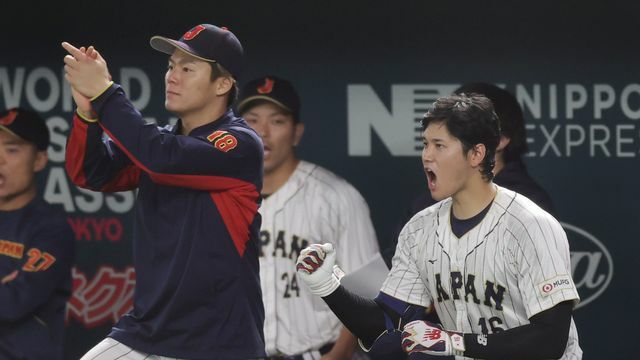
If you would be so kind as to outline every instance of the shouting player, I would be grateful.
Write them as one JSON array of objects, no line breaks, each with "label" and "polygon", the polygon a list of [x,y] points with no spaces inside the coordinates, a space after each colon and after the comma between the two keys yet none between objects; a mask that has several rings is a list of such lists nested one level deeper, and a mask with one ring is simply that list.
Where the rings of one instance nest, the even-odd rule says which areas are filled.
[{"label": "shouting player", "polygon": [[337,261],[346,271],[356,270],[378,251],[377,243],[367,205],[359,193],[343,179],[317,165],[298,159],[294,151],[303,134],[304,126],[300,119],[300,100],[294,88],[288,81],[268,75],[251,81],[243,88],[238,109],[249,125],[257,131],[264,143],[264,186],[262,192],[264,199],[260,212],[263,221],[261,229],[260,273],[265,309],[265,340],[267,352],[273,359],[284,356],[288,359],[318,359],[322,355],[332,359],[350,359],[356,346],[355,337],[343,327],[328,307],[299,285],[295,270],[295,262],[301,250],[312,243],[332,242],[340,252]]},{"label": "shouting player", "polygon": [[[424,146],[422,160],[430,194],[439,202],[415,215],[401,232],[392,268],[375,300],[361,299],[345,290],[332,272],[336,251],[330,244],[312,245],[301,253],[297,265],[298,273],[316,295],[321,296],[349,329],[360,338],[365,346],[374,346],[388,336],[402,332],[402,346],[406,352],[480,359],[580,359],[582,355],[571,310],[579,299],[570,271],[570,258],[567,237],[558,221],[526,197],[493,184],[494,153],[500,140],[499,123],[490,101],[482,96],[460,94],[438,99],[423,119]],[[416,311],[433,305],[442,322],[442,326],[412,317]]]},{"label": "shouting player", "polygon": [[[473,93],[485,96],[490,99],[500,122],[501,133],[499,142],[495,152],[495,165],[492,171],[495,175],[493,179],[494,183],[525,196],[531,200],[546,211],[553,214],[553,203],[548,193],[534,179],[529,173],[523,159],[528,150],[524,117],[522,109],[515,96],[508,91],[489,83],[467,83],[455,90],[455,94],[464,93],[468,94]],[[405,214],[398,222],[388,246],[383,250],[384,258],[390,268],[391,260],[396,248],[399,233],[408,220],[418,212],[437,202],[431,195],[427,189],[422,189],[419,196],[413,201]]]},{"label": "shouting player", "polygon": [[[206,24],[195,26],[178,40],[156,37],[151,38],[151,47],[170,55],[165,78],[165,108],[180,117],[176,125],[162,128],[145,124],[140,114],[127,99],[121,87],[111,81],[105,61],[92,47],[78,49],[67,43],[62,46],[70,53],[64,58],[66,75],[78,107],[67,147],[66,168],[74,183],[82,187],[104,192],[138,189],[133,239],[136,280],[133,310],[123,316],[105,339],[86,354],[82,359],[140,359],[166,357],[196,359],[244,359],[264,357],[263,323],[264,315],[260,289],[258,263],[260,217],[257,212],[261,190],[263,147],[259,136],[231,110],[243,52],[239,41],[228,29]],[[103,133],[110,138],[102,142]]]}]

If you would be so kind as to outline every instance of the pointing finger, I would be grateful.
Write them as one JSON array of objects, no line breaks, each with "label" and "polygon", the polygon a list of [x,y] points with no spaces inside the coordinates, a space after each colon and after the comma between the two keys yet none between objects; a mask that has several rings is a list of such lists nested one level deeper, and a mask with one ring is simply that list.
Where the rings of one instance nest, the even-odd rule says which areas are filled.
[{"label": "pointing finger", "polygon": [[71,55],[76,58],[83,55],[83,54],[80,50],[69,43],[67,42],[62,42],[62,47]]}]

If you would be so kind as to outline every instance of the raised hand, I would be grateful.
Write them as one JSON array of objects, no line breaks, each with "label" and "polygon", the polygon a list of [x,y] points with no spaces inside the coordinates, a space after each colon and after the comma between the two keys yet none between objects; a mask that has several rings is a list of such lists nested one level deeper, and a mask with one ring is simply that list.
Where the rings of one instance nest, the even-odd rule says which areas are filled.
[{"label": "raised hand", "polygon": [[[77,110],[80,115],[86,119],[93,119],[97,116],[94,113],[90,102],[90,98],[86,97],[81,94],[72,86],[71,89],[72,96],[77,107]],[[88,48],[91,49],[91,54],[87,54],[87,50],[85,47],[81,47],[79,50],[84,53],[91,58],[96,59],[98,54],[94,50],[92,46]]]},{"label": "raised hand", "polygon": [[339,287],[339,274],[341,271],[335,264],[335,260],[336,254],[333,248],[332,244],[327,243],[325,244],[313,244],[302,250],[297,260],[296,267],[298,275],[307,285],[313,294],[323,297],[329,295]]},{"label": "raised hand", "polygon": [[[62,42],[62,46],[69,54],[64,57],[65,69],[65,78],[76,92],[88,99],[92,98],[98,95],[107,88],[111,80],[106,62],[99,53],[98,51],[91,47],[83,51],[66,42]],[[83,99],[74,97],[79,108],[82,106],[83,112],[86,108]]]}]

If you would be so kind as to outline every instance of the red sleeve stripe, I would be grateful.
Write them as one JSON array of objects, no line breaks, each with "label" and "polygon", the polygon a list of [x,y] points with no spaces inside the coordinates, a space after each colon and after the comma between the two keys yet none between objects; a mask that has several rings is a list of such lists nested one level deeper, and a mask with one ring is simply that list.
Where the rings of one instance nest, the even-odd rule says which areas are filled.
[{"label": "red sleeve stripe", "polygon": [[87,130],[88,125],[81,120],[78,115],[74,113],[72,129],[69,139],[67,143],[65,158],[65,166],[67,173],[75,185],[86,188],[87,184],[83,168],[85,150],[86,146]]},{"label": "red sleeve stripe", "polygon": [[250,236],[249,230],[258,210],[257,199],[258,195],[257,191],[249,191],[238,189],[230,192],[218,193],[211,193],[211,196],[217,207],[225,224],[235,246],[240,256],[244,255]]},{"label": "red sleeve stripe", "polygon": [[259,195],[256,186],[248,182],[233,178],[220,176],[206,175],[164,174],[153,172],[145,166],[126,149],[104,126],[103,129],[136,166],[146,172],[154,182],[165,185],[190,188],[210,192],[212,198],[218,209],[239,254],[243,256],[249,236],[249,229],[256,215],[258,208],[257,202]]},{"label": "red sleeve stripe", "polygon": [[164,185],[183,187],[206,191],[225,191],[240,188],[245,191],[256,190],[254,185],[245,181],[229,177],[210,175],[174,174],[158,173],[152,171],[142,163],[111,134],[108,130],[103,127],[103,129],[136,166],[147,173],[154,182]]},{"label": "red sleeve stripe", "polygon": [[[73,183],[80,187],[89,188],[84,169],[85,152],[87,145],[87,140],[88,124],[81,120],[77,114],[74,114],[73,121],[74,123],[66,149],[65,162],[65,167],[67,172]],[[131,190],[137,187],[139,181],[140,169],[132,165],[121,170],[115,179],[104,185],[99,191],[111,192]]]}]

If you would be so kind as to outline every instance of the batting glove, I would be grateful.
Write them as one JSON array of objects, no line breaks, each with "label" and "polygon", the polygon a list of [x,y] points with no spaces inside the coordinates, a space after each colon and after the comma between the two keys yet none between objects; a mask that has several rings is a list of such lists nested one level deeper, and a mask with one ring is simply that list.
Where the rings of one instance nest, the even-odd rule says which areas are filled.
[{"label": "batting glove", "polygon": [[405,325],[402,334],[402,346],[405,352],[410,354],[417,352],[425,353],[430,355],[447,356],[453,355],[458,356],[463,356],[465,349],[463,337],[462,333],[445,331],[438,325],[422,320],[416,320]]},{"label": "batting glove", "polygon": [[313,294],[321,297],[325,297],[335,291],[340,285],[341,270],[335,263],[336,254],[331,243],[324,244],[313,244],[302,250],[297,260],[296,269],[299,276],[307,285]]}]

